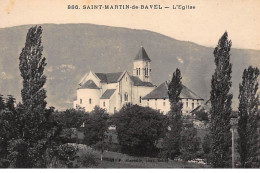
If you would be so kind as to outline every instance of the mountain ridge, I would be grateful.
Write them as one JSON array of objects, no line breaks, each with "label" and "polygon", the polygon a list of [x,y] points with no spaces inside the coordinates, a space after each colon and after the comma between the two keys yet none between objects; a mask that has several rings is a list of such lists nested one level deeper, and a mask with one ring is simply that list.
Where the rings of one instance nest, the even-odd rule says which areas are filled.
[{"label": "mountain ridge", "polygon": [[[214,48],[204,46],[188,41],[181,41],[152,31],[91,24],[40,24],[43,29],[43,39],[44,55],[47,60],[47,65],[45,71],[47,78],[46,89],[47,87],[47,101],[49,106],[52,105],[59,109],[64,109],[72,107],[72,101],[76,94],[77,84],[82,76],[90,70],[97,72],[111,72],[128,70],[132,74],[132,63],[137,53],[142,42],[145,49],[152,62],[152,80],[156,86],[169,79],[171,74],[177,67],[181,69],[184,84],[193,91],[206,100],[210,97],[210,80],[215,68],[213,52]],[[0,28],[0,93],[5,94],[13,94],[19,101],[21,85],[21,78],[19,72],[19,55],[25,42],[26,33],[32,25],[24,25],[5,28]],[[259,59],[260,55],[260,50],[231,48],[231,61],[233,64],[233,71],[232,75],[233,87],[230,91],[234,93],[234,102],[233,107],[237,107],[238,83],[242,81],[242,71],[249,65],[260,67]]]}]

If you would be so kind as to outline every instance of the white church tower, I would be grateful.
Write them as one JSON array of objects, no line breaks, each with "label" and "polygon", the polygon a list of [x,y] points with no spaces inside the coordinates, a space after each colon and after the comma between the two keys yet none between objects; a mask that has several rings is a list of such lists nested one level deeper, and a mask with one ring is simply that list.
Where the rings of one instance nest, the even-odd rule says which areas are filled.
[{"label": "white church tower", "polygon": [[150,63],[151,61],[146,52],[144,48],[143,49],[142,45],[139,51],[134,60],[133,75],[134,76],[138,77],[144,82],[151,82],[151,67]]}]

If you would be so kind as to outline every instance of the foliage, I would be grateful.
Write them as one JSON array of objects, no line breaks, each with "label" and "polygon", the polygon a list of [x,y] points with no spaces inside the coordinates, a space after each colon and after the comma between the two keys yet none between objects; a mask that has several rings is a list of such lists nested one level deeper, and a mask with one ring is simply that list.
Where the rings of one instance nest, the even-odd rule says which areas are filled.
[{"label": "foliage", "polygon": [[233,95],[229,93],[232,84],[231,79],[232,65],[230,62],[230,50],[232,43],[228,39],[228,34],[226,31],[220,39],[216,48],[215,47],[214,53],[216,68],[211,81],[211,95],[210,99],[211,103],[211,107],[210,111],[211,115],[211,126],[210,131],[212,139],[212,143],[211,154],[212,158],[211,161],[212,167],[216,168],[220,168],[231,167],[231,149],[230,151],[231,144],[230,121],[230,117],[232,109],[231,107],[232,99]]},{"label": "foliage", "polygon": [[0,94],[0,112],[5,109],[5,104],[4,99],[2,94]]},{"label": "foliage", "polygon": [[186,161],[195,159],[197,156],[200,148],[200,139],[201,138],[197,137],[197,131],[193,126],[193,124],[184,124],[183,131],[182,129],[181,136],[181,145],[180,149],[181,155],[179,156],[183,159],[182,160]]},{"label": "foliage", "polygon": [[167,136],[166,136],[164,144],[164,148],[167,152],[168,158],[169,156],[172,160],[173,158],[180,154],[181,143],[181,139],[182,123],[183,125],[182,118],[182,104],[180,99],[180,95],[182,88],[182,84],[181,79],[182,79],[180,70],[177,68],[173,75],[171,82],[169,84],[168,88],[168,92],[170,104],[171,105],[169,114],[168,119],[168,124],[171,130],[169,131]]},{"label": "foliage", "polygon": [[92,152],[88,152],[88,151],[86,152],[80,152],[79,155],[78,161],[80,165],[81,168],[86,168],[92,166],[97,166],[98,164],[97,160],[96,159],[96,155]]},{"label": "foliage", "polygon": [[166,121],[164,116],[158,111],[152,109],[148,107],[143,107],[136,105],[125,105],[115,116],[115,120],[116,128],[118,136],[119,143],[121,146],[122,152],[133,155],[144,156],[153,156],[157,154],[157,149],[155,145],[156,141],[165,136],[166,128]]},{"label": "foliage", "polygon": [[107,132],[108,126],[108,121],[109,117],[106,111],[103,109],[96,106],[92,112],[90,112],[89,117],[85,119],[84,124],[84,133],[85,137],[84,138],[84,142],[88,145],[94,145],[99,142],[102,141],[104,141],[105,135],[106,130]]},{"label": "foliage", "polygon": [[206,134],[208,135],[205,135],[202,145],[203,153],[204,157],[207,161],[207,163],[210,163],[211,155],[210,157],[211,151],[211,139],[210,134]]},{"label": "foliage", "polygon": [[240,155],[241,165],[243,167],[260,167],[259,162],[260,162],[259,158],[258,158],[260,154],[258,150],[258,145],[259,135],[257,132],[259,121],[259,114],[258,109],[259,105],[259,95],[257,95],[258,85],[259,85],[257,80],[260,73],[258,68],[254,68],[251,66],[244,70],[242,79],[243,79],[242,83],[239,86],[239,108],[238,106],[239,111],[238,115],[239,115],[238,127],[239,141],[239,145],[238,150]]},{"label": "foliage", "polygon": [[28,144],[29,146],[29,144],[22,139],[14,139],[9,141],[8,150],[9,154],[7,158],[10,162],[10,167],[17,168],[28,168],[33,166],[32,160],[28,157],[30,157],[29,150]]},{"label": "foliage", "polygon": [[85,118],[86,119],[88,117],[88,113],[82,110],[70,109],[68,109],[64,111],[55,111],[53,114],[55,121],[56,121],[60,124],[61,124],[63,128],[79,128],[82,124]]},{"label": "foliage", "polygon": [[203,110],[199,110],[201,111],[198,111],[195,113],[196,119],[200,121],[204,121],[208,122],[208,120],[209,122],[208,113]]}]

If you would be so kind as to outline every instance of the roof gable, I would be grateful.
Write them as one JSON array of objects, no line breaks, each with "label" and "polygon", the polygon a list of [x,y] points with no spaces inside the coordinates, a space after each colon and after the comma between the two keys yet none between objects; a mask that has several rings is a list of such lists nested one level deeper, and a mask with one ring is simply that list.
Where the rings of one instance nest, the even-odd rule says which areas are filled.
[{"label": "roof gable", "polygon": [[89,80],[83,84],[79,89],[99,89],[99,88],[95,83],[93,80]]},{"label": "roof gable", "polygon": [[95,73],[97,77],[101,80],[102,83],[114,83],[118,82],[118,80],[121,76],[123,72],[118,72],[114,73]]},{"label": "roof gable", "polygon": [[144,48],[141,46],[141,49],[140,47],[139,51],[136,56],[134,60],[140,60],[149,61],[150,63],[151,60],[147,54]]},{"label": "roof gable", "polygon": [[[167,82],[164,82],[156,88],[144,97],[142,98],[145,99],[164,99],[169,98],[168,93],[168,86]],[[181,99],[187,99],[204,100],[196,94],[185,86],[183,84],[182,86],[182,90],[180,96]]]},{"label": "roof gable", "polygon": [[113,95],[116,90],[117,89],[107,89],[103,94],[100,99],[111,99],[109,98]]}]

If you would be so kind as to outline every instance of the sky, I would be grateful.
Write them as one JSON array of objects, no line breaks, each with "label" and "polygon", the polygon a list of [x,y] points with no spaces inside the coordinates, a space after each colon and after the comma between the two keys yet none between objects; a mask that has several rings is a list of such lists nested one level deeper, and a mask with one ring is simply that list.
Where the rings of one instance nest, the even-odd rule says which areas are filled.
[{"label": "sky", "polygon": [[[260,50],[260,0],[170,0],[0,0],[0,28],[4,28],[21,25],[51,23],[59,24],[72,23],[87,23],[136,29],[143,29],[153,31],[179,40],[183,40],[197,43],[204,46],[215,47],[219,39],[224,32],[228,31],[230,40],[232,40],[234,48],[255,49]],[[100,9],[92,10],[82,9],[82,5],[95,5],[135,5],[140,7],[140,5],[161,5],[163,9],[127,9],[110,10]],[[172,9],[173,5],[186,5],[195,6],[195,9],[189,10],[176,10]],[[79,5],[80,9],[77,10],[67,9],[67,5]],[[166,10],[165,6],[170,7]]]}]

